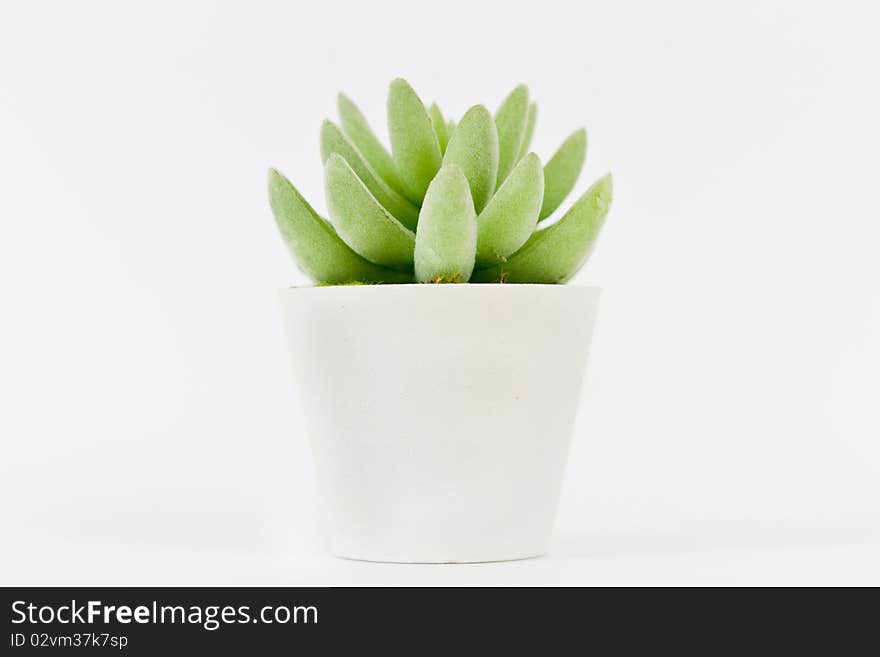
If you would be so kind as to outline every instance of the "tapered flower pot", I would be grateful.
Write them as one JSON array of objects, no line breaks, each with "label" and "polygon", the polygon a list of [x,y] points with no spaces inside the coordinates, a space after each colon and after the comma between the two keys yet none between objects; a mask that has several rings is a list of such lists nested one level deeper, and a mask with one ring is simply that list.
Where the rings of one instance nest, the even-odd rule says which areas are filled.
[{"label": "tapered flower pot", "polygon": [[440,284],[293,288],[281,291],[281,299],[297,390],[315,458],[324,518],[332,552],[340,557],[389,562],[475,562],[509,560],[541,555],[548,549],[598,302],[599,288],[577,286]]}]

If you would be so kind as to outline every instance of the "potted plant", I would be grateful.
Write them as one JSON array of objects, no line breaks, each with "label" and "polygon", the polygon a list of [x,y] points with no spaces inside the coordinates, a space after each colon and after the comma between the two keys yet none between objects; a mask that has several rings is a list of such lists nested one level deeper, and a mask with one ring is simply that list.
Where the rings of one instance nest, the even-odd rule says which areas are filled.
[{"label": "potted plant", "polygon": [[297,264],[317,285],[282,290],[281,299],[298,392],[312,446],[331,549],[338,556],[366,560],[404,562],[471,562],[519,559],[544,554],[551,533],[598,300],[598,288],[562,285],[584,265],[607,213],[613,192],[610,174],[596,182],[556,222],[549,219],[575,185],[585,158],[586,131],[575,131],[544,166],[529,148],[537,110],[524,85],[512,90],[493,115],[482,104],[470,108],[457,123],[445,119],[436,104],[426,107],[406,80],[392,81],[387,102],[391,152],[380,143],[354,103],[339,95],[340,127],[326,120],[320,134],[329,221],[319,215],[280,172],[269,171],[269,196],[278,227]]}]

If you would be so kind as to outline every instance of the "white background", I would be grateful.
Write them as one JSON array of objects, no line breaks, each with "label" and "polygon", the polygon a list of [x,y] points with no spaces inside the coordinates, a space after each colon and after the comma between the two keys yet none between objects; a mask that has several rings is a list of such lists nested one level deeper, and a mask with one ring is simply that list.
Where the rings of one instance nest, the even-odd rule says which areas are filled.
[{"label": "white background", "polygon": [[[879,9],[872,2],[468,2],[253,3],[5,3],[0,14],[0,466],[0,584],[442,583],[547,584],[880,583],[880,193]],[[273,226],[265,194],[266,169],[277,165],[323,210],[317,131],[323,118],[334,115],[337,90],[352,96],[383,135],[386,84],[399,75],[456,117],[476,101],[494,107],[515,84],[526,81],[540,106],[534,148],[545,159],[574,127],[587,126],[590,136],[586,170],[577,190],[610,169],[616,198],[598,249],[577,280],[605,288],[551,556],[512,564],[447,567],[369,565],[331,559],[320,540],[312,465],[291,382],[276,300],[276,289],[301,281]]]}]

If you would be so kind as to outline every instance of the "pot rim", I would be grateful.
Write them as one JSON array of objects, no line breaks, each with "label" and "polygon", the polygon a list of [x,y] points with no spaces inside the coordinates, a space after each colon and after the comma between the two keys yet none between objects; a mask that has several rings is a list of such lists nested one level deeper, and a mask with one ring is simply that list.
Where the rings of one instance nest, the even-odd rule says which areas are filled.
[{"label": "pot rim", "polygon": [[[393,284],[374,284],[352,285],[345,284],[335,285],[311,285],[291,286],[279,289],[280,294],[293,294],[309,293],[320,290],[322,294],[327,290],[349,290],[353,289],[362,290],[368,288],[377,289],[394,290],[414,288],[442,290],[461,289],[474,289],[495,290],[500,288],[521,289],[549,289],[560,290],[559,294],[565,294],[562,290],[590,291],[594,294],[598,294],[602,291],[601,287],[593,285],[567,284],[500,283],[456,284],[430,284],[408,283],[395,283]],[[437,293],[432,291],[426,294]],[[371,294],[376,292],[366,292]]]}]

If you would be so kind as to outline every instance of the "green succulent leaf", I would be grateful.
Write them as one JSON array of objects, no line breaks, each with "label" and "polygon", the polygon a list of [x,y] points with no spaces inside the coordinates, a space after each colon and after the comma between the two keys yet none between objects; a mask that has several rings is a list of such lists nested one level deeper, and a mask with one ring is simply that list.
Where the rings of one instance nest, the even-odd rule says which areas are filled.
[{"label": "green succulent leaf", "polygon": [[381,141],[355,103],[342,93],[338,94],[339,125],[327,120],[321,127],[321,154],[325,169],[325,189],[330,222],[319,216],[283,175],[271,169],[269,179],[270,202],[282,236],[301,269],[321,285],[415,282],[496,282],[552,284],[568,281],[589,257],[612,200],[611,174],[593,184],[558,221],[551,219],[575,186],[584,166],[588,134],[582,129],[572,132],[544,165],[531,149],[538,111],[525,85],[519,85],[506,96],[493,115],[482,105],[473,106],[457,121],[445,116],[436,102],[427,107],[408,83],[399,77],[390,84],[387,102],[390,148]]},{"label": "green succulent leaf", "polygon": [[414,228],[418,220],[419,209],[388,186],[365,160],[360,152],[336,125],[328,120],[324,120],[321,131],[321,148],[322,162],[326,164],[329,157],[334,153],[340,155],[352,168],[356,174],[367,187],[379,203],[404,225],[410,228]]},{"label": "green succulent leaf", "polygon": [[437,103],[433,103],[428,110],[434,132],[437,138],[441,154],[445,154],[449,139],[449,135],[447,129],[447,124]]},{"label": "green succulent leaf", "polygon": [[533,102],[529,106],[525,132],[521,146],[518,154],[517,161],[523,158],[528,152],[532,141],[537,115],[537,104]]},{"label": "green succulent leaf", "polygon": [[337,99],[338,110],[342,129],[345,134],[362,155],[366,161],[389,187],[399,194],[406,195],[406,190],[397,173],[393,159],[388,151],[378,138],[370,127],[365,117],[355,103],[341,92]]},{"label": "green succulent leaf", "polygon": [[595,183],[570,209],[558,222],[536,232],[506,263],[474,272],[473,282],[496,282],[557,284],[570,279],[583,265],[590,253],[607,214],[612,198],[612,179],[610,173]]},{"label": "green succulent leaf", "polygon": [[413,265],[413,254],[416,236],[398,221],[380,205],[344,159],[336,153],[328,158],[325,168],[325,182],[327,202],[331,221],[340,237],[357,253],[375,264],[394,269],[411,269]]},{"label": "green succulent leaf", "polygon": [[417,282],[468,282],[474,267],[477,235],[476,216],[467,179],[461,169],[454,165],[445,165],[431,183],[427,190],[416,234],[415,251],[415,274]]},{"label": "green succulent leaf", "polygon": [[544,170],[545,190],[540,216],[541,221],[552,214],[572,190],[580,174],[584,163],[587,145],[587,134],[585,129],[579,129],[570,135],[546,164]]},{"label": "green succulent leaf", "polygon": [[479,216],[477,222],[478,229],[476,266],[480,268],[500,263],[520,248],[534,231],[538,218],[544,191],[544,178],[539,157],[532,152],[520,161]]},{"label": "green succulent leaf", "polygon": [[494,194],[498,165],[498,139],[494,120],[490,112],[483,105],[476,105],[468,110],[461,119],[444,155],[443,164],[453,164],[459,166],[467,178],[472,195],[475,209],[478,214]]},{"label": "green succulent leaf", "polygon": [[495,119],[497,127],[499,146],[499,165],[496,186],[500,186],[514,166],[522,146],[526,130],[529,110],[529,94],[526,85],[518,85],[504,100],[496,112]]},{"label": "green succulent leaf", "polygon": [[410,198],[417,200],[423,199],[428,186],[440,168],[442,157],[439,144],[430,119],[424,105],[410,85],[405,80],[398,78],[391,83],[388,98],[388,124],[393,158],[399,175],[410,194]]},{"label": "green succulent leaf", "polygon": [[315,282],[321,284],[344,284],[356,281],[368,283],[397,283],[412,282],[412,272],[393,271],[380,267],[364,259],[348,247],[325,220],[319,216],[286,178],[274,168],[269,171],[269,193],[270,203],[277,225],[288,248],[301,270]]}]

